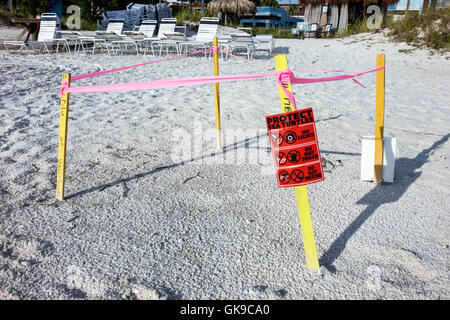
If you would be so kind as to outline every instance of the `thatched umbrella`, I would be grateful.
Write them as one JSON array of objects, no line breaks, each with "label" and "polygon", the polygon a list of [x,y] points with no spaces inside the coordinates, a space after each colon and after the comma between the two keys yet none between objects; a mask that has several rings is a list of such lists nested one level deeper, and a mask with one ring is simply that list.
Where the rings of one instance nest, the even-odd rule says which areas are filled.
[{"label": "thatched umbrella", "polygon": [[257,9],[255,4],[249,0],[214,0],[207,4],[207,10],[213,14],[217,14],[220,12],[225,15],[225,24],[227,24],[227,15],[229,15],[237,18],[245,14],[256,14]]}]

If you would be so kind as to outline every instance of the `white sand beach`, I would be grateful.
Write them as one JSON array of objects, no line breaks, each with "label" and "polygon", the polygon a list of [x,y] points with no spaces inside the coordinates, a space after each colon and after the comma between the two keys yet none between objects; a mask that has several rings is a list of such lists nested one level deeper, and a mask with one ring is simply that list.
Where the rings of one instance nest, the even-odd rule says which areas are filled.
[{"label": "white sand beach", "polygon": [[[380,33],[336,39],[277,40],[274,55],[259,54],[252,62],[233,59],[220,61],[220,75],[273,72],[275,54],[286,54],[291,69],[337,69],[349,71],[375,69],[377,53],[386,54],[386,99],[385,136],[397,138],[397,154],[394,183],[378,185],[360,181],[361,137],[375,134],[375,72],[359,78],[367,89],[349,80],[325,83],[297,85],[293,87],[298,107],[312,107],[315,113],[319,144],[324,162],[325,181],[308,186],[313,225],[321,268],[319,273],[307,270],[294,190],[290,188],[278,189],[264,120],[266,116],[281,113],[276,77],[220,84],[221,112],[225,150],[215,154],[214,85],[206,85],[131,92],[71,94],[68,134],[66,184],[66,201],[55,200],[61,73],[66,72],[77,75],[147,62],[160,58],[150,56],[67,53],[51,54],[11,54],[0,50],[0,299],[449,299],[450,164],[449,55],[431,54],[428,50],[398,51],[411,48],[403,43],[392,43]],[[213,60],[197,56],[163,62],[73,82],[73,86],[105,84],[206,76],[213,75]],[[296,77],[321,77],[325,74],[294,71]]]}]

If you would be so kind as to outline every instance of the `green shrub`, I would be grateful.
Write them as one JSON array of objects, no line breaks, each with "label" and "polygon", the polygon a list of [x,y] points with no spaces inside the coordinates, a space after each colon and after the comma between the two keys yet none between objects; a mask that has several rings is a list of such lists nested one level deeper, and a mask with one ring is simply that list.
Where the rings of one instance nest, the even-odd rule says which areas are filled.
[{"label": "green shrub", "polygon": [[449,36],[450,18],[450,8],[443,9],[428,9],[421,14],[414,12],[408,12],[402,19],[388,23],[388,27],[390,30],[389,35],[393,40],[400,41],[404,41],[412,45],[419,47],[425,47],[437,50],[441,52],[446,52],[450,51],[450,40]]},{"label": "green shrub", "polygon": [[343,36],[348,36],[361,33],[374,32],[374,31],[369,29],[367,25],[367,18],[364,18],[364,19],[353,22],[348,24],[347,29],[343,34]]},{"label": "green shrub", "polygon": [[194,23],[198,23],[202,17],[207,17],[212,15],[205,9],[203,13],[203,15],[200,10],[192,10],[188,7],[186,7],[182,9],[175,12],[174,11],[174,16],[177,20],[177,24],[181,24],[185,21],[188,21]]}]

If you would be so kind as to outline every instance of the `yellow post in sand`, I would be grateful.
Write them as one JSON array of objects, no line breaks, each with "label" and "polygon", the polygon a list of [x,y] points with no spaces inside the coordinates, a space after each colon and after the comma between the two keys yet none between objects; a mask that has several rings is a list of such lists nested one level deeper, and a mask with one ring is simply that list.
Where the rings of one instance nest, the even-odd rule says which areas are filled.
[{"label": "yellow post in sand", "polygon": [[[65,171],[66,165],[67,134],[68,121],[69,105],[69,93],[64,93],[61,98],[60,111],[60,124],[59,128],[58,151],[57,176],[56,197],[59,200],[64,200]],[[71,75],[68,73],[63,73],[62,78],[62,85],[67,84],[67,86],[70,86],[70,81]]]},{"label": "yellow post in sand", "polygon": [[[376,91],[376,117],[375,140],[375,148],[374,171],[374,183],[381,183],[383,175],[383,149],[384,127],[385,101],[385,70],[377,70]],[[377,68],[385,67],[385,55],[380,53],[377,57]]]},{"label": "yellow post in sand", "polygon": [[[296,197],[303,240],[306,259],[307,268],[311,270],[319,270],[319,264],[314,236],[313,228],[310,209],[307,188],[306,186],[296,186],[295,191]],[[279,91],[282,109],[283,112],[295,111],[289,99],[280,86]],[[277,55],[275,58],[276,71],[286,70],[288,67],[287,59],[286,55]],[[291,84],[285,84],[284,86],[288,91],[292,92]]]},{"label": "yellow post in sand", "polygon": [[[219,84],[220,83],[216,83],[214,84],[215,92],[215,107],[216,119],[217,141],[217,149],[222,149],[221,132],[220,106]],[[218,50],[214,51],[214,76],[219,76],[219,63]],[[214,48],[218,48],[218,38],[214,36],[213,41],[213,46]]]}]

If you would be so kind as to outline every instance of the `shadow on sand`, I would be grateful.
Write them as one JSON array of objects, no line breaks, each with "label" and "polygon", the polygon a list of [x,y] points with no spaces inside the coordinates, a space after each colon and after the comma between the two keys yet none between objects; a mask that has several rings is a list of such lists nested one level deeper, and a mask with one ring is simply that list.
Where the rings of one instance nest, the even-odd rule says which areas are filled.
[{"label": "shadow on sand", "polygon": [[[97,191],[102,191],[107,188],[148,176],[161,171],[175,168],[186,164],[204,159],[210,158],[219,155],[224,154],[230,151],[245,147],[246,148],[253,148],[265,150],[270,153],[270,148],[264,147],[259,147],[259,141],[261,137],[266,137],[267,133],[262,135],[258,135],[254,137],[242,140],[226,146],[224,146],[222,150],[213,151],[211,153],[192,158],[188,160],[180,162],[165,166],[161,166],[145,172],[137,174],[133,176],[121,179],[108,183],[93,187],[70,195],[65,198],[69,199],[83,195]],[[250,147],[250,144],[256,143],[257,141],[258,145],[255,147]]]},{"label": "shadow on sand", "polygon": [[[102,191],[110,187],[117,186],[117,185],[131,181],[157,173],[161,171],[172,169],[189,163],[217,156],[241,148],[265,150],[268,153],[272,152],[270,147],[261,146],[261,138],[267,139],[267,133],[265,133],[251,138],[245,139],[223,147],[223,149],[211,152],[211,153],[192,158],[188,160],[165,166],[161,166],[148,171],[137,174],[136,175],[121,179],[93,187],[74,193],[65,197],[66,200],[70,199],[94,192],[98,191]],[[321,150],[322,154],[339,154],[351,156],[359,156],[359,153],[333,151]],[[325,119],[321,121],[326,121],[330,119]],[[256,143],[256,147],[251,145]]]},{"label": "shadow on sand", "polygon": [[404,177],[408,175],[409,179],[403,179],[392,184],[378,185],[356,202],[359,204],[366,204],[367,206],[361,213],[342,233],[331,245],[328,250],[324,253],[320,259],[320,265],[325,266],[328,270],[332,272],[336,271],[335,267],[331,264],[341,255],[349,240],[365,222],[381,205],[395,202],[399,200],[407,190],[420,176],[422,172],[418,171],[428,160],[433,151],[446,142],[450,138],[450,133],[438,140],[431,147],[420,152],[414,159],[402,158],[396,159],[396,175]]}]

